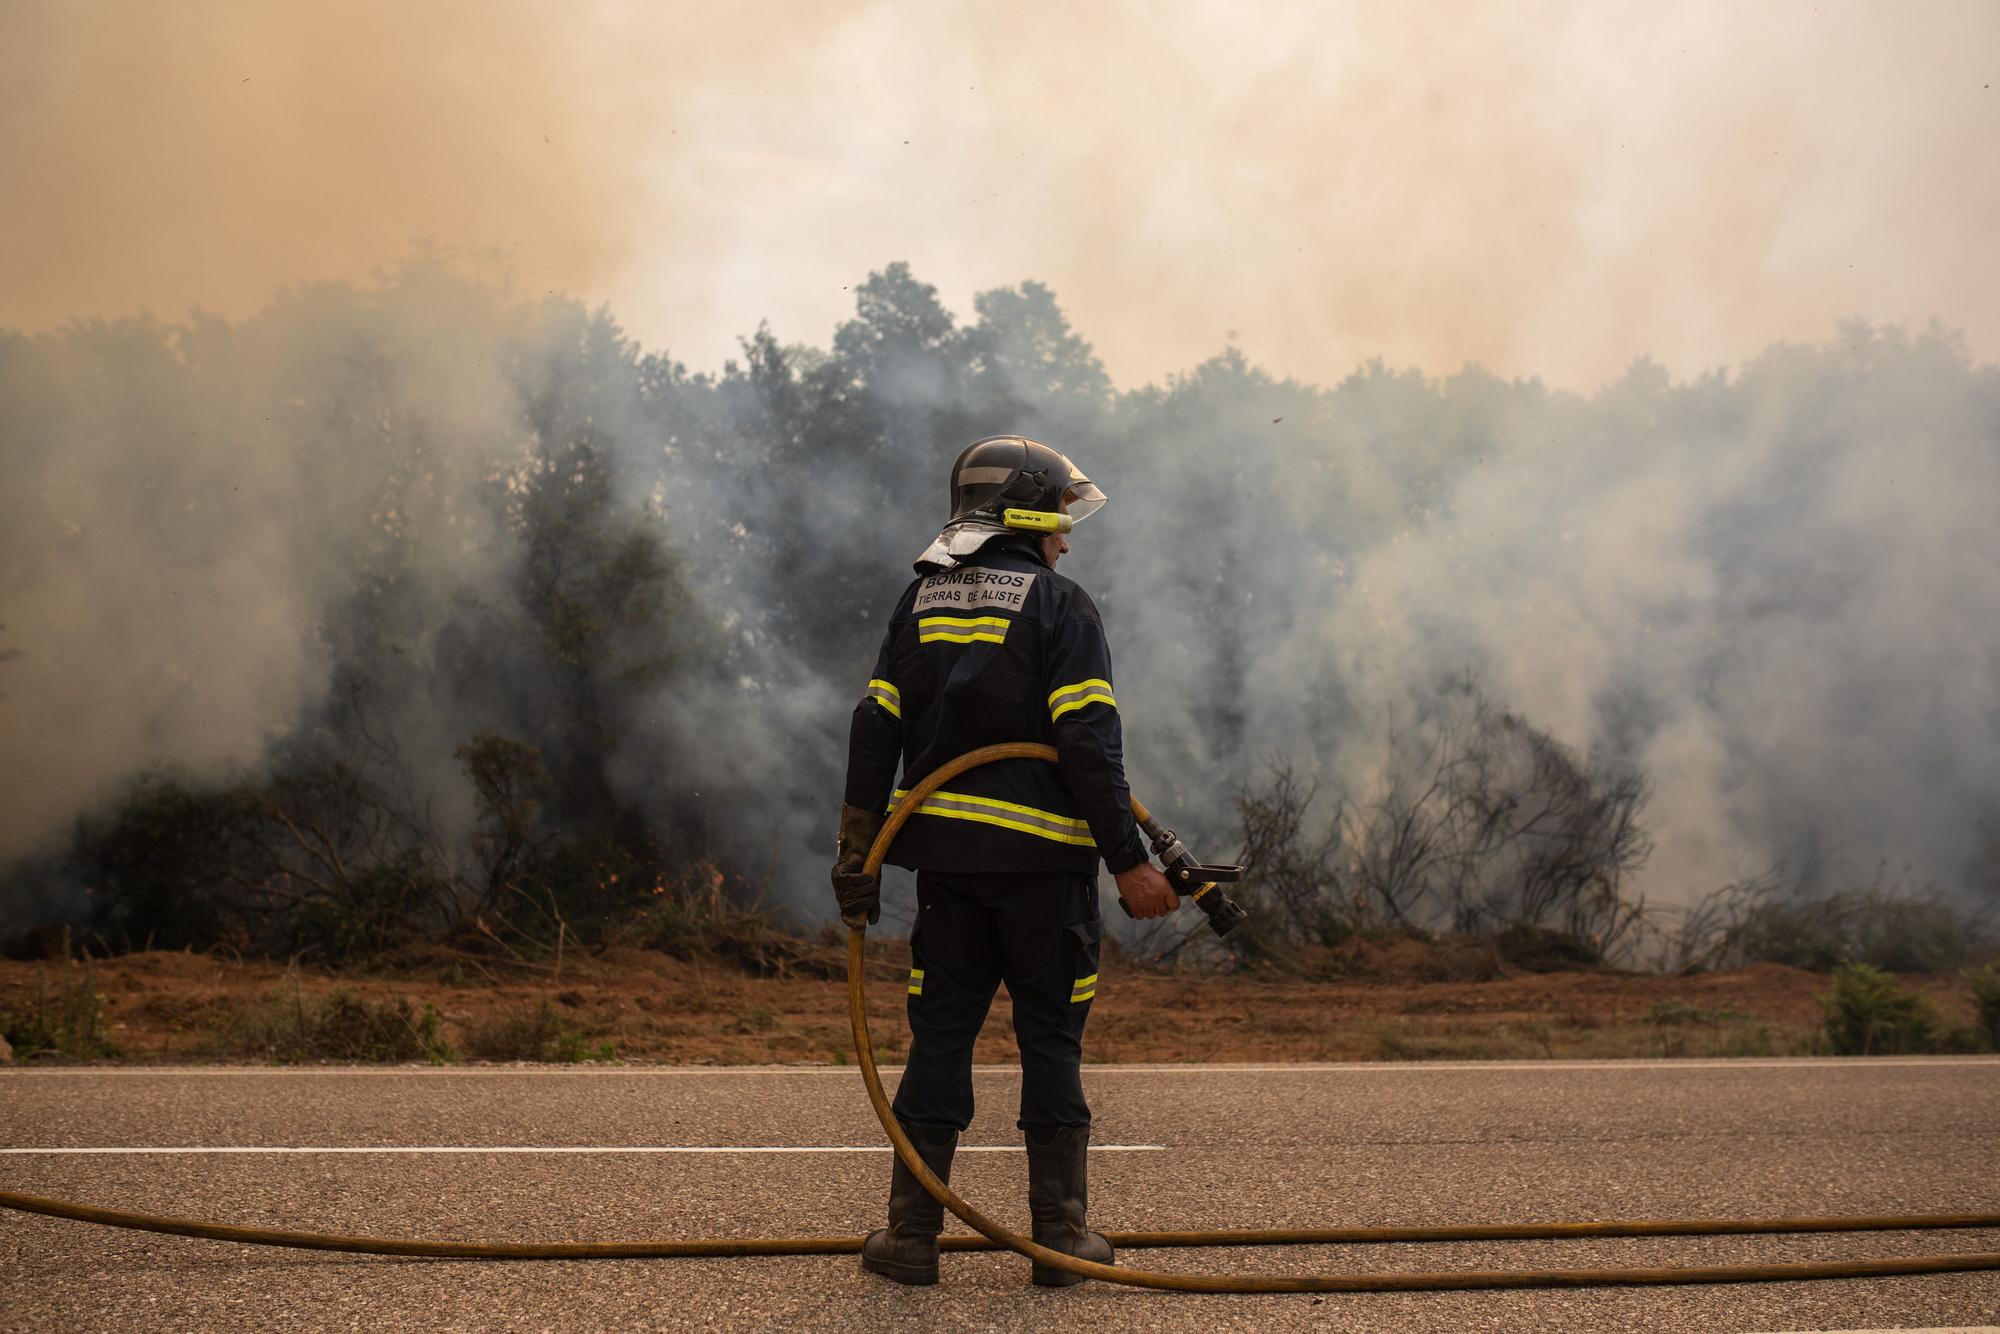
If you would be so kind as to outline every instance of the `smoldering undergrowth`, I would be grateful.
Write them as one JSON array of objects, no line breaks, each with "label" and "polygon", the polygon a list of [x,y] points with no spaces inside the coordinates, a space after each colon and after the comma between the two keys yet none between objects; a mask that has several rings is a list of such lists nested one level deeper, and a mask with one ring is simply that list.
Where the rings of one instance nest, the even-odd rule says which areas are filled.
[{"label": "smoldering undergrowth", "polygon": [[[826,347],[789,343],[760,326],[731,363],[704,373],[632,344],[609,311],[522,297],[450,255],[423,254],[371,283],[301,287],[250,320],[81,324],[47,337],[0,336],[0,422],[15,480],[0,498],[0,847],[13,923],[63,916],[110,944],[229,942],[355,958],[441,937],[530,953],[594,937],[660,901],[718,893],[816,921],[848,712],[909,561],[941,519],[944,468],[965,440],[1010,429],[1061,444],[1113,495],[1065,563],[1107,615],[1135,788],[1216,859],[1246,833],[1232,799],[1276,768],[1315,791],[1343,909],[1450,931],[1536,925],[1619,950],[1637,904],[1686,906],[1777,865],[1807,893],[1836,894],[1885,861],[1973,910],[1999,893],[2000,751],[1992,689],[2000,541],[1987,517],[2000,490],[2000,378],[1949,334],[1846,325],[1821,344],[1776,346],[1741,367],[1677,384],[1646,362],[1587,397],[1466,369],[1443,378],[1371,362],[1330,388],[1275,379],[1230,351],[1162,384],[1119,391],[1043,286],[984,292],[963,324],[902,264],[871,276]],[[1454,850],[1428,861],[1398,852],[1398,822]]]}]

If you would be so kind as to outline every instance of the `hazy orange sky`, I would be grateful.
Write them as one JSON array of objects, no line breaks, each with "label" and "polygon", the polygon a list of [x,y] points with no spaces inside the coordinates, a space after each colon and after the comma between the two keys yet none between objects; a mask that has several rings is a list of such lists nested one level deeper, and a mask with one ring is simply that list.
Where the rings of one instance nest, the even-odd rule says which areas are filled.
[{"label": "hazy orange sky", "polygon": [[1033,277],[1051,286],[1125,386],[1182,370],[1232,341],[1272,370],[1329,382],[1373,355],[1443,373],[1468,361],[1586,389],[1649,353],[1683,376],[1736,362],[1774,340],[1822,338],[1843,315],[1962,328],[1978,358],[2000,356],[2000,4],[1951,4],[1092,4],[414,4],[16,3],[0,11],[0,325],[42,330],[83,315],[249,313],[287,282],[365,275],[427,236],[447,246],[502,251],[524,292],[558,288],[609,304],[644,344],[710,369],[765,317],[782,340],[824,343],[867,271],[905,258],[963,314],[974,291]]}]

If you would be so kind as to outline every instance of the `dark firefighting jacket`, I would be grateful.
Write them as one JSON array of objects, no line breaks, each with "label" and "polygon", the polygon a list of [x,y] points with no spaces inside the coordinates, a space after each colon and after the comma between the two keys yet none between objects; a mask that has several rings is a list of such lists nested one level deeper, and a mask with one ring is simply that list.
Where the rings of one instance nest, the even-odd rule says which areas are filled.
[{"label": "dark firefighting jacket", "polygon": [[1082,587],[1049,567],[1029,540],[1002,538],[965,559],[957,569],[917,578],[898,600],[863,698],[853,713],[845,797],[847,804],[876,811],[892,810],[908,790],[938,766],[970,750],[996,743],[1026,741],[1054,745],[1061,763],[1015,758],[972,769],[926,799],[892,844],[888,861],[907,868],[946,871],[1047,871],[1095,874],[1100,856],[1115,874],[1146,860],[1147,850],[1131,814],[1109,650],[1099,615]]}]

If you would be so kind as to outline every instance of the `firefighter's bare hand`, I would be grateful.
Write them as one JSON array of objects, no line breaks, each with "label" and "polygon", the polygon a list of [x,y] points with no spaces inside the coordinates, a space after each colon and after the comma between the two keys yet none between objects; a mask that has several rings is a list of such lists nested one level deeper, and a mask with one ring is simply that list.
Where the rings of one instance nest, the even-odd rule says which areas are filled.
[{"label": "firefighter's bare hand", "polygon": [[1115,875],[1119,896],[1134,918],[1143,919],[1161,917],[1177,909],[1180,900],[1160,870],[1149,859]]}]

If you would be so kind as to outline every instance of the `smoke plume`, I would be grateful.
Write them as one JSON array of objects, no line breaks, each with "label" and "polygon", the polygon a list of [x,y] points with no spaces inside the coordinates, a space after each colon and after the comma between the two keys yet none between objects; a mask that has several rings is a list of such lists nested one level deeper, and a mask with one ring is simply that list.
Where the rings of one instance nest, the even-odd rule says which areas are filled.
[{"label": "smoke plume", "polygon": [[1233,789],[1283,759],[1352,794],[1380,781],[1387,732],[1464,678],[1568,746],[1648,775],[1656,850],[1640,888],[1674,902],[1780,863],[1811,883],[1846,883],[1883,862],[1958,893],[1996,892],[1996,546],[2000,179],[1990,168],[2000,16],[1990,5],[1599,6],[1549,1],[1490,14],[1420,7],[726,6],[347,5],[328,11],[200,2],[11,6],[0,42],[0,330],[0,755],[0,859],[51,849],[141,772],[166,764],[210,782],[274,772],[307,751],[359,756],[460,856],[476,803],[455,751],[481,732],[537,745],[578,804],[713,850],[785,901],[817,905],[846,718],[888,607],[936,523],[943,468],[967,439],[1017,429],[1069,449],[1114,497],[1065,564],[1097,597],[1112,631],[1136,785],[1222,857]]},{"label": "smoke plume", "polygon": [[1274,373],[1327,384],[1371,356],[1447,374],[1465,364],[1590,391],[1647,354],[1683,379],[1747,361],[1774,340],[1818,338],[1852,312],[1911,327],[1941,317],[1988,359],[2000,345],[2000,269],[1988,257],[2000,220],[2000,174],[1992,170],[2000,10],[1979,0],[1936,0],[1916,15],[1857,0],[1671,5],[1544,0],[1514,5],[769,4],[713,6],[350,3],[335,7],[101,1],[10,4],[0,19],[0,124],[7,136],[0,232],[0,326],[44,330],[86,315],[180,318],[194,305],[245,319],[289,281],[357,275],[398,261],[414,235],[511,255],[522,288],[610,302],[641,341],[713,367],[756,319],[814,338],[846,314],[856,278],[889,255],[908,259],[963,309],[975,292],[1034,275],[1060,292],[1122,386],[1155,382],[1235,342]]},{"label": "smoke plume", "polygon": [[[1379,783],[1390,729],[1463,679],[1566,745],[1645,772],[1657,792],[1646,819],[1658,846],[1639,887],[1655,902],[1681,902],[1779,863],[1815,884],[1863,881],[1881,861],[1958,894],[1992,895],[2000,781],[1996,681],[2000,378],[1949,334],[1846,325],[1821,344],[1775,346],[1735,371],[1677,384],[1648,362],[1588,398],[1470,370],[1444,379],[1370,364],[1330,389],[1274,379],[1232,354],[1154,388],[1118,395],[1044,287],[994,290],[963,325],[900,265],[870,279],[829,349],[784,345],[762,331],[720,376],[689,375],[570,302],[526,302],[444,258],[421,258],[372,288],[307,288],[242,324],[96,325],[0,343],[0,423],[13,455],[0,540],[0,693],[4,852],[27,854],[152,765],[216,777],[246,772],[328,730],[382,748],[444,845],[463,843],[473,799],[452,752],[478,732],[522,736],[613,807],[667,823],[815,915],[850,709],[909,561],[935,530],[942,472],[963,438],[1006,426],[1063,444],[1113,496],[1062,567],[1092,589],[1110,625],[1135,786],[1221,856],[1232,831],[1228,794],[1283,761],[1350,795]],[[643,529],[663,554],[664,583],[625,535]]]}]

